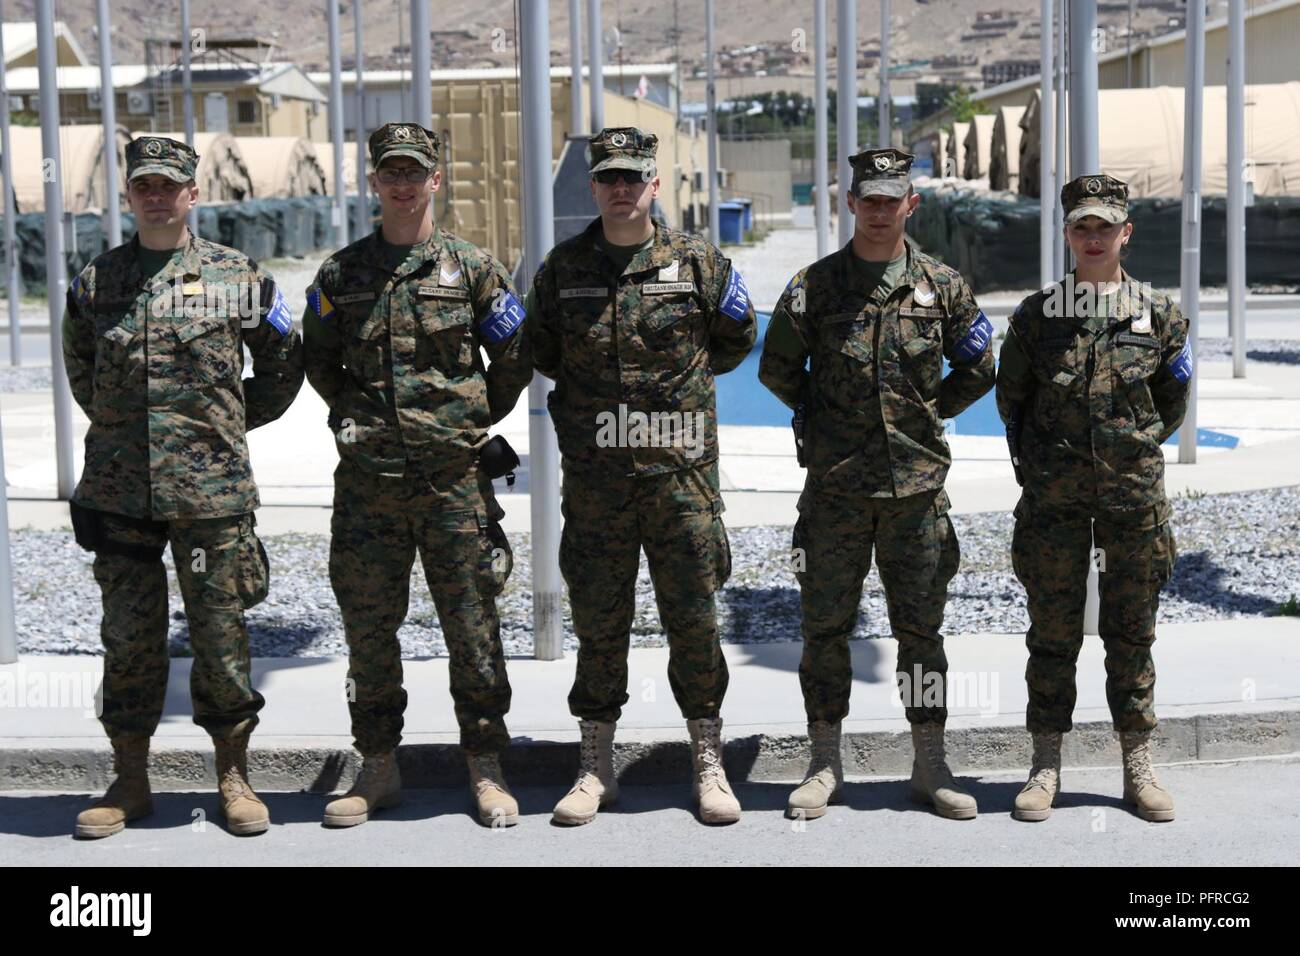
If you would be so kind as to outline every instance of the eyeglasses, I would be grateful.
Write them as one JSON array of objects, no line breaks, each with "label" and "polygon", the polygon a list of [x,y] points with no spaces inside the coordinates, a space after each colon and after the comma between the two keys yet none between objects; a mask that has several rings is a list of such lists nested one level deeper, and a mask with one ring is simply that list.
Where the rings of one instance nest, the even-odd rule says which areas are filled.
[{"label": "eyeglasses", "polygon": [[641,170],[617,169],[606,169],[593,174],[593,179],[600,184],[609,186],[621,182],[630,185],[647,182],[645,175]]},{"label": "eyeglasses", "polygon": [[385,185],[394,185],[402,181],[411,184],[419,184],[428,178],[432,171],[421,166],[411,166],[399,168],[387,168],[376,171],[376,176],[379,182]]}]

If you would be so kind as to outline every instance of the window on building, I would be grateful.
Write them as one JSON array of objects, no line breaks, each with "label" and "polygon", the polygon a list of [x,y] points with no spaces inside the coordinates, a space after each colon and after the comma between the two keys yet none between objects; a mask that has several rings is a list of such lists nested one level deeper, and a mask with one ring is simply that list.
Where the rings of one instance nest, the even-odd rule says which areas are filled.
[{"label": "window on building", "polygon": [[258,104],[256,100],[246,99],[237,101],[237,122],[241,124],[250,124],[258,121]]}]

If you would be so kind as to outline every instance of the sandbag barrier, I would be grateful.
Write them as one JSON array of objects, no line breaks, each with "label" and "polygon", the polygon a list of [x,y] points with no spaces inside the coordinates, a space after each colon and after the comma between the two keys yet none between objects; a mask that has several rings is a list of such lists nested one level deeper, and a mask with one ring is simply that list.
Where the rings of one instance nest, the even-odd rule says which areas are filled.
[{"label": "sandbag barrier", "polygon": [[[257,261],[304,255],[334,246],[334,231],[332,223],[333,199],[327,195],[277,199],[257,199],[234,203],[199,205],[198,210],[198,232],[200,236],[240,250]],[[45,218],[43,212],[18,215],[15,221],[20,268],[25,295],[43,295],[46,273]],[[94,258],[108,249],[101,213],[82,213],[75,216],[75,228],[65,236],[67,275],[74,276]],[[125,211],[122,215],[122,234],[128,238],[134,231],[134,217]],[[372,219],[379,214],[378,200],[370,196]],[[355,209],[358,197],[349,197],[350,208]],[[0,254],[3,249],[3,232],[0,232]]]}]

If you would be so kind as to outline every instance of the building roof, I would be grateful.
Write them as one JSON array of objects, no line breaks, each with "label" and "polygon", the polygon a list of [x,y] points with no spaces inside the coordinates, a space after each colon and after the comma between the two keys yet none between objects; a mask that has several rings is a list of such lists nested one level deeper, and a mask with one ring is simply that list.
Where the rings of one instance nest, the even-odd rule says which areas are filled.
[{"label": "building roof", "polygon": [[[37,33],[35,21],[3,22],[4,59],[6,64],[35,50]],[[72,32],[63,21],[56,21],[54,26],[56,39],[65,40],[73,54],[81,64],[90,64],[89,60]]]}]

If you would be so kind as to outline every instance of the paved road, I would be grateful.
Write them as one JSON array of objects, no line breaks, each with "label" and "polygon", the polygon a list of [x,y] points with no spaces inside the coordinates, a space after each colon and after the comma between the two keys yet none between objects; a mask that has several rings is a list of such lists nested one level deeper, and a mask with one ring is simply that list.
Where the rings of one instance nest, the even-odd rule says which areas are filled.
[{"label": "paved road", "polygon": [[459,791],[412,791],[403,806],[348,832],[325,830],[318,822],[325,798],[306,794],[271,794],[268,799],[275,825],[267,835],[237,839],[209,821],[199,833],[192,824],[200,813],[216,814],[212,794],[162,794],[153,818],[105,841],[81,842],[67,836],[75,812],[86,804],[83,795],[0,793],[0,858],[10,865],[224,865],[505,864],[760,865],[837,864],[1288,865],[1300,863],[1300,757],[1164,767],[1159,774],[1177,798],[1179,818],[1172,824],[1142,823],[1121,804],[1119,769],[1066,771],[1067,792],[1052,819],[1039,825],[1014,822],[1008,812],[1022,777],[1008,774],[986,775],[971,782],[984,814],[973,822],[945,821],[908,803],[903,781],[868,780],[847,785],[846,803],[801,828],[781,815],[790,787],[780,784],[741,785],[737,793],[748,811],[739,825],[714,829],[698,824],[689,811],[687,787],[626,787],[618,810],[605,813],[594,824],[572,831],[549,824],[549,809],[560,794],[553,788],[520,788],[524,819],[519,827],[495,832],[480,827],[468,813],[468,795]]}]

